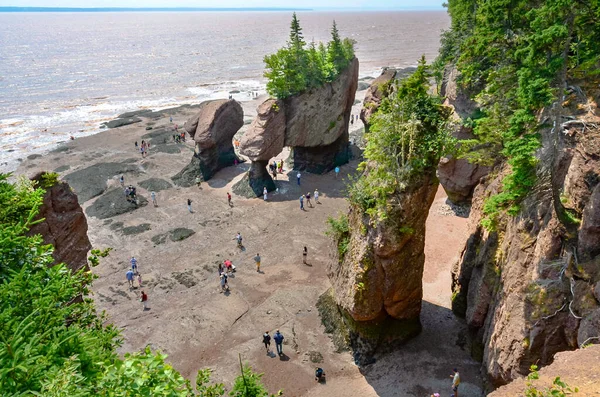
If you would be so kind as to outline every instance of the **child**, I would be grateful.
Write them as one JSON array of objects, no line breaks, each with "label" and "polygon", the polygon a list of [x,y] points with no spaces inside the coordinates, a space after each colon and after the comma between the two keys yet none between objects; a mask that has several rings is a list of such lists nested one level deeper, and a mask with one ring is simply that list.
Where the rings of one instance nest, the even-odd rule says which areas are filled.
[{"label": "child", "polygon": [[137,279],[139,286],[139,288],[142,288],[142,278],[141,273],[138,273]]}]

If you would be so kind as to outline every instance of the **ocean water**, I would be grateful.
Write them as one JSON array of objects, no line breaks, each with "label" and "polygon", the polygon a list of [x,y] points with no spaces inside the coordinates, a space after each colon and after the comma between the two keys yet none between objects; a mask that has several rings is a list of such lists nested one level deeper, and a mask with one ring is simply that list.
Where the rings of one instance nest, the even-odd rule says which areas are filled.
[{"label": "ocean water", "polygon": [[[123,112],[145,108],[158,109],[215,98],[226,98],[232,90],[237,101],[249,100],[251,91],[264,92],[263,57],[284,45],[287,39],[291,12],[116,12],[107,13],[0,13],[0,172],[12,171],[18,166],[18,161],[33,153],[43,153],[71,136],[79,137],[100,132],[99,124]],[[422,12],[298,12],[306,41],[328,41],[331,24],[334,18],[342,35],[356,40],[356,53],[361,63],[360,76],[377,76],[383,66],[412,66],[423,54],[431,61],[437,54],[440,32],[449,27],[449,18],[444,11]]]}]

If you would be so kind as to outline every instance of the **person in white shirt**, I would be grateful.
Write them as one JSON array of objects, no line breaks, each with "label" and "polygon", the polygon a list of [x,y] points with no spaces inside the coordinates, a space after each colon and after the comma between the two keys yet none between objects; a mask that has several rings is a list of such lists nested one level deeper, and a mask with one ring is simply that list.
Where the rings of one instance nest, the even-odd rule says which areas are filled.
[{"label": "person in white shirt", "polygon": [[452,388],[452,390],[454,394],[454,397],[458,397],[458,388],[460,384],[461,380],[460,379],[460,375],[456,367],[453,370],[454,374],[449,376],[453,379]]},{"label": "person in white shirt", "polygon": [[300,182],[301,178],[301,174],[299,171],[297,174],[297,184],[299,185],[301,184]]},{"label": "person in white shirt", "polygon": [[319,193],[318,189],[315,189],[314,194],[315,203],[319,203]]}]

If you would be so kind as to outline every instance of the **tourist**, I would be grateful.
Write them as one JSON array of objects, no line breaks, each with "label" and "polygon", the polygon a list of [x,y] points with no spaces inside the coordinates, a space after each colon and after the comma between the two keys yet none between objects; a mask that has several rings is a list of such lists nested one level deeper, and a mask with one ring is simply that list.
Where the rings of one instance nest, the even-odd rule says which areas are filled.
[{"label": "tourist", "polygon": [[132,288],[134,287],[133,283],[134,277],[134,273],[131,269],[126,272],[126,278],[129,284],[130,288]]},{"label": "tourist", "polygon": [[277,171],[275,167],[272,171],[272,175],[274,180],[277,180]]},{"label": "tourist", "polygon": [[300,184],[301,180],[301,174],[299,171],[297,174],[297,184],[300,185],[301,183]]},{"label": "tourist", "polygon": [[232,263],[230,260],[226,260],[224,261],[225,269],[226,274],[232,274],[234,268]]},{"label": "tourist", "polygon": [[232,203],[232,197],[228,191],[227,194],[228,205],[231,207],[233,206]]},{"label": "tourist", "polygon": [[175,130],[178,134],[178,124],[175,124]]},{"label": "tourist", "polygon": [[339,166],[336,166],[335,169],[335,177],[337,180],[340,170]]},{"label": "tourist", "polygon": [[352,126],[354,122],[354,115],[352,115],[350,120],[351,124]]},{"label": "tourist", "polygon": [[303,248],[303,254],[302,252],[303,260],[303,264],[306,264],[307,258],[307,248],[305,245]]},{"label": "tourist", "polygon": [[122,174],[119,179],[120,184],[123,188],[124,186],[124,177]]},{"label": "tourist", "polygon": [[151,197],[154,207],[155,207],[159,206],[157,205],[156,194],[153,190],[151,193]]},{"label": "tourist", "polygon": [[271,337],[269,334],[269,331],[265,331],[265,332],[263,335],[263,342],[265,346],[267,353],[269,353],[269,349],[270,345]]},{"label": "tourist", "polygon": [[303,210],[304,210],[304,195],[301,195],[299,199],[300,201],[300,209]]},{"label": "tourist", "polygon": [[140,297],[140,301],[141,301],[143,305],[143,309],[144,311],[148,309],[147,303],[148,301],[148,297],[146,293],[142,290],[141,293]]},{"label": "tourist", "polygon": [[136,151],[138,150],[138,143],[136,140],[135,143],[134,143]]},{"label": "tourist", "polygon": [[199,189],[200,187],[201,189],[202,178],[199,176],[197,176],[195,180],[195,182]]},{"label": "tourist", "polygon": [[279,165],[279,173],[283,173],[283,160],[280,160]]},{"label": "tourist", "polygon": [[266,187],[263,187],[263,195],[264,201],[267,201],[268,192]]},{"label": "tourist", "polygon": [[315,189],[314,194],[315,203],[319,203],[319,194],[318,189]]},{"label": "tourist", "polygon": [[324,374],[324,370],[322,368],[318,367],[317,367],[315,371],[315,379],[318,383],[319,382],[323,379]]},{"label": "tourist", "polygon": [[138,267],[137,260],[133,255],[130,260],[131,268],[131,269],[134,273],[138,273]]},{"label": "tourist", "polygon": [[218,267],[218,271],[219,277],[223,272],[223,266],[219,261]]},{"label": "tourist", "polygon": [[313,208],[313,206],[311,202],[311,196],[310,192],[307,192],[306,196],[305,196],[307,203],[310,208]]},{"label": "tourist", "polygon": [[282,343],[284,339],[284,337],[277,328],[275,335],[274,334],[273,338],[276,344],[276,347],[278,355],[281,356],[283,355],[282,348]]},{"label": "tourist", "polygon": [[253,258],[255,262],[256,266],[257,272],[260,272],[261,258],[258,252],[254,258]]},{"label": "tourist", "polygon": [[242,237],[240,233],[238,232],[236,235],[235,240],[237,241],[237,245],[240,250],[243,246],[242,245]]},{"label": "tourist", "polygon": [[141,273],[138,273],[137,279],[139,287],[140,288],[142,288],[142,278]]},{"label": "tourist", "polygon": [[457,368],[454,368],[453,370],[454,374],[449,377],[453,379],[452,388],[452,389],[454,397],[458,397],[458,388],[460,384],[461,381],[459,373]]},{"label": "tourist", "polygon": [[173,121],[173,119],[171,115],[170,117],[170,123],[174,122]]},{"label": "tourist", "polygon": [[187,201],[187,206],[190,213],[193,213],[192,206],[192,200],[188,198]]}]

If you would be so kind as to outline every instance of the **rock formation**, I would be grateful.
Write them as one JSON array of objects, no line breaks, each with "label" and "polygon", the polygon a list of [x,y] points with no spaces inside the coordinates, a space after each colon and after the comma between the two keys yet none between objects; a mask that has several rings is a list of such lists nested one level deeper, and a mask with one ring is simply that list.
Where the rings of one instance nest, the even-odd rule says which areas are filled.
[{"label": "rock formation", "polygon": [[[458,203],[469,201],[471,199],[475,186],[479,183],[480,179],[489,173],[491,167],[483,165],[472,163],[465,159],[458,159],[451,156],[441,158],[438,167],[438,175],[440,182],[448,196],[449,200]],[[477,106],[465,93],[461,91],[456,82],[457,77],[457,73],[456,69],[450,69],[445,72],[444,81],[442,85],[441,93],[446,99],[445,104],[454,110],[454,120],[452,132],[453,136],[460,140],[475,139],[471,128],[464,126],[464,120],[472,116],[476,110]]]},{"label": "rock formation", "polygon": [[349,330],[349,338],[358,362],[362,362],[381,345],[405,340],[420,332],[420,319],[422,292],[422,278],[425,258],[424,251],[425,225],[429,209],[437,191],[438,183],[433,170],[417,177],[402,191],[390,197],[386,220],[374,222],[358,205],[352,204],[348,216],[349,235],[345,236],[348,251],[329,266],[328,272],[332,285],[334,299]]},{"label": "rock formation", "polygon": [[396,77],[397,71],[393,68],[385,68],[382,72],[380,76],[375,79],[371,84],[366,93],[363,102],[363,106],[360,113],[360,117],[365,127],[365,132],[369,132],[370,120],[371,116],[375,113],[381,104],[382,100],[389,94],[393,81]]},{"label": "rock formation", "polygon": [[[472,332],[473,354],[481,359],[485,370],[495,385],[504,384],[521,375],[526,375],[531,364],[546,365],[551,363],[556,352],[577,348],[586,343],[597,343],[600,335],[600,302],[593,292],[600,279],[599,189],[600,183],[600,129],[586,124],[598,118],[584,110],[596,106],[587,106],[585,96],[578,99],[572,94],[568,101],[577,120],[566,122],[555,134],[548,128],[542,131],[542,146],[537,186],[521,204],[521,210],[517,216],[504,215],[500,220],[496,231],[490,232],[480,226],[483,203],[486,197],[499,191],[506,168],[499,169],[495,176],[485,178],[483,183],[475,188],[470,221],[470,237],[465,246],[461,259],[453,271],[454,285],[453,311],[465,317]],[[561,206],[567,215],[559,215]],[[558,185],[560,196],[555,192]]]},{"label": "rock formation", "polygon": [[[65,263],[69,269],[76,271],[83,268],[87,268],[87,255],[92,247],[87,235],[88,226],[86,218],[75,194],[67,183],[59,182],[46,191],[37,219],[44,219],[39,223],[35,224],[30,230],[30,235],[40,234],[43,238],[45,244],[50,244],[54,245],[53,257],[56,263]],[[41,182],[42,173],[31,179]]]},{"label": "rock formation", "polygon": [[261,195],[264,185],[269,190],[275,190],[275,185],[265,168],[270,158],[280,153],[285,145],[293,148],[291,158],[294,169],[317,173],[323,173],[349,161],[350,155],[348,137],[348,126],[358,81],[358,60],[354,59],[348,67],[334,82],[282,100],[268,99],[259,106],[257,116],[240,142],[241,152],[253,161],[250,171],[243,181],[236,185],[236,192],[245,192],[247,184],[256,195]]},{"label": "rock formation", "polygon": [[[207,101],[200,104],[198,113],[185,123],[184,128],[195,141],[195,154],[191,164],[171,179],[181,186],[191,186],[195,177],[200,175],[205,181],[210,179],[218,170],[234,164],[237,157],[234,150],[232,142],[233,137],[243,125],[243,109],[237,101],[224,99]],[[185,175],[192,174],[191,185],[189,178],[181,178]]]}]

